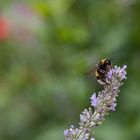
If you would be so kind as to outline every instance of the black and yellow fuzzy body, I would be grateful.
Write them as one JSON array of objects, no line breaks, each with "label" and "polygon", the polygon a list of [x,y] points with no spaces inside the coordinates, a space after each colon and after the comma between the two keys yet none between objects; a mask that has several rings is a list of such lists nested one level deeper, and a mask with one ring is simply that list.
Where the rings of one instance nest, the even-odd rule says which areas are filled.
[{"label": "black and yellow fuzzy body", "polygon": [[106,75],[108,71],[112,68],[111,61],[108,59],[102,59],[97,65],[97,67],[95,71],[95,75],[99,83],[103,84],[107,84],[106,81]]},{"label": "black and yellow fuzzy body", "polygon": [[95,70],[95,75],[99,83],[106,84],[106,72],[99,68]]},{"label": "black and yellow fuzzy body", "polygon": [[103,59],[98,63],[98,67],[103,70],[107,71],[112,67],[111,62],[109,59]]}]

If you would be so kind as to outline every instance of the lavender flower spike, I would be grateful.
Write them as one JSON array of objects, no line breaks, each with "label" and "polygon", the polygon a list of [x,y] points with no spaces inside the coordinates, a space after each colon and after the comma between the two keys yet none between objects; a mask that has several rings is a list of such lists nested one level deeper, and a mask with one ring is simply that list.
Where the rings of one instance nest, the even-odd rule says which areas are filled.
[{"label": "lavender flower spike", "polygon": [[[113,67],[115,68],[110,69],[106,75],[106,84],[101,83],[99,82],[103,87],[104,88],[103,90],[98,92],[98,94],[94,93],[91,97],[91,107],[88,108],[90,109],[84,109],[84,110],[80,115],[80,117],[79,128],[74,128],[74,126],[71,126],[69,129],[65,130],[64,129],[64,134],[65,140],[95,140],[93,137],[92,133],[96,126],[100,125],[105,119],[105,115],[107,115],[109,111],[115,111],[116,105],[117,105],[116,100],[117,102],[116,97],[117,97],[119,92],[121,91],[119,89],[122,84],[123,84],[122,80],[126,79],[126,71],[125,71],[127,67],[125,64],[122,68],[117,66]],[[94,108],[94,112],[93,110]]]}]

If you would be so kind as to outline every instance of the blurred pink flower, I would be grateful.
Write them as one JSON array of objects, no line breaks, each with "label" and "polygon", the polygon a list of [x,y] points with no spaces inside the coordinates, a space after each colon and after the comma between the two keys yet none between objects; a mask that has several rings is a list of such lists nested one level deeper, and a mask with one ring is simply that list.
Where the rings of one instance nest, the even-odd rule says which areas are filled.
[{"label": "blurred pink flower", "polygon": [[5,17],[0,16],[0,40],[2,40],[7,39],[10,33],[10,25],[8,21]]},{"label": "blurred pink flower", "polygon": [[[12,36],[10,36],[10,39],[20,42],[24,42],[27,46],[32,44],[34,47],[34,44],[37,44],[38,38],[40,38],[41,35],[44,30],[44,21],[42,17],[29,5],[25,3],[26,4],[20,3],[15,3],[9,6],[9,7],[4,9],[2,13],[4,17],[6,17],[8,20],[10,24],[11,28]],[[7,21],[4,21],[4,23],[2,23],[2,27],[3,26],[1,30],[3,36],[5,36],[9,33]]]}]

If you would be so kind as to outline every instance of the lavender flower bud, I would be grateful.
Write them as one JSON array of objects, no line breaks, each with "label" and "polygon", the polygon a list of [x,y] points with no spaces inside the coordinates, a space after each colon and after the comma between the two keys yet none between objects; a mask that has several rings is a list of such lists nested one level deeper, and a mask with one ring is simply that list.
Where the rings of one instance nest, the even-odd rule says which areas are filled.
[{"label": "lavender flower bud", "polygon": [[91,106],[96,107],[97,103],[96,93],[95,93],[91,96],[90,100],[91,98]]}]

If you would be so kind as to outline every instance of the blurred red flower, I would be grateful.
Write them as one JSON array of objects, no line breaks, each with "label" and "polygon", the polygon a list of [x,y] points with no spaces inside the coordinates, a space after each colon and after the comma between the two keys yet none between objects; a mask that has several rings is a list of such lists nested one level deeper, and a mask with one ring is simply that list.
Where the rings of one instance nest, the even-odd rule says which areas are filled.
[{"label": "blurred red flower", "polygon": [[6,39],[9,35],[10,31],[10,27],[8,21],[5,17],[0,16],[0,40]]}]

